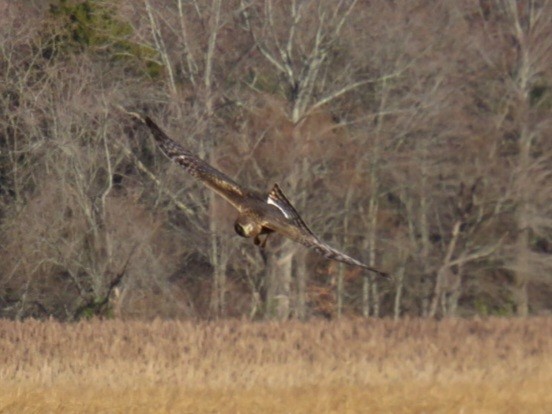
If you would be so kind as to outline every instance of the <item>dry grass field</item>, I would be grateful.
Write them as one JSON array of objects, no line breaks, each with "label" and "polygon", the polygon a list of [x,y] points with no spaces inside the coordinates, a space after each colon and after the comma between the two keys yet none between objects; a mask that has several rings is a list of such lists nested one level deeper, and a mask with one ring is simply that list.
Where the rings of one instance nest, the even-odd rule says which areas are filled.
[{"label": "dry grass field", "polygon": [[430,320],[364,320],[261,323],[230,321],[202,323],[167,321],[142,322],[92,321],[75,324],[31,321],[20,322],[0,321],[0,413],[376,413],[552,413],[552,318],[529,319],[444,320],[439,322]]}]

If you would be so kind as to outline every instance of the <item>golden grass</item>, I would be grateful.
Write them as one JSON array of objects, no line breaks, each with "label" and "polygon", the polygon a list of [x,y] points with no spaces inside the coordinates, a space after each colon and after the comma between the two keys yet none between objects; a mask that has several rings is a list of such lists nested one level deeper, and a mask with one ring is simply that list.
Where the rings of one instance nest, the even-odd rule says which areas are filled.
[{"label": "golden grass", "polygon": [[74,324],[30,321],[22,322],[0,321],[0,413],[360,413],[364,412],[409,413],[549,413],[552,405],[552,318],[529,319],[448,320],[439,322],[427,320],[364,320],[267,323],[228,321],[205,323],[166,321],[143,322],[93,321]]}]

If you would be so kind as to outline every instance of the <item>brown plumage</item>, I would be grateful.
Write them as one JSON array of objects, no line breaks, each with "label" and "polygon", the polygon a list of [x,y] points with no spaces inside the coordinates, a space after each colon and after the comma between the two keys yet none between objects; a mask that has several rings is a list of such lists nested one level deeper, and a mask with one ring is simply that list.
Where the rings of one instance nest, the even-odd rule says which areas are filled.
[{"label": "brown plumage", "polygon": [[[264,246],[270,233],[275,232],[316,251],[326,258],[361,267],[384,277],[389,277],[386,273],[365,264],[333,248],[315,236],[283,193],[276,183],[266,197],[254,191],[246,189],[224,174],[182,147],[166,135],[161,129],[151,118],[133,113],[129,113],[144,123],[149,129],[163,153],[186,170],[190,174],[227,200],[237,209],[239,213],[234,226],[237,233],[243,237],[253,237],[256,245]],[[267,235],[261,242],[260,235]]]}]

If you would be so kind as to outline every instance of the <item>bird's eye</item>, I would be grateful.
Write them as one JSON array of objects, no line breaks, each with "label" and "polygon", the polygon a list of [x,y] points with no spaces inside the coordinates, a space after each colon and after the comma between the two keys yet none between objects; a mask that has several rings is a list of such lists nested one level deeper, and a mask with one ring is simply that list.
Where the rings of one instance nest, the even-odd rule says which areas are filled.
[{"label": "bird's eye", "polygon": [[234,226],[236,233],[242,237],[246,237],[245,231],[243,227],[237,221],[234,225]]}]

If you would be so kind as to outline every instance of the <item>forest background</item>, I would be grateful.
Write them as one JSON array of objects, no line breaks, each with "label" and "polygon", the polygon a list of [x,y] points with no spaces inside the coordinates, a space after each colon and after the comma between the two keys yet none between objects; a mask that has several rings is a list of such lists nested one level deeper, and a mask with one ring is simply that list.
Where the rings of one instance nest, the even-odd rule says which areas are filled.
[{"label": "forest background", "polygon": [[[552,306],[552,1],[476,0],[463,1],[265,0],[24,1],[0,0],[0,316],[19,319],[30,317],[72,320],[96,314],[125,318],[281,318],[338,317],[343,315],[444,317],[449,316],[546,314]],[[330,244],[393,274],[393,283],[324,259],[291,242],[272,237],[264,253],[233,232],[234,210],[162,156],[144,128],[113,108],[117,105],[145,112],[155,119],[173,138],[243,184],[266,192],[277,181],[312,229]]]}]

